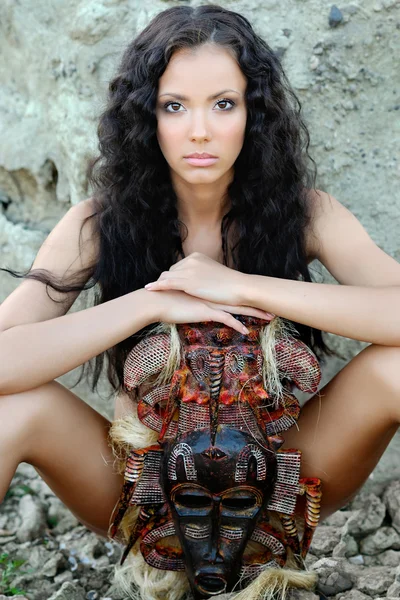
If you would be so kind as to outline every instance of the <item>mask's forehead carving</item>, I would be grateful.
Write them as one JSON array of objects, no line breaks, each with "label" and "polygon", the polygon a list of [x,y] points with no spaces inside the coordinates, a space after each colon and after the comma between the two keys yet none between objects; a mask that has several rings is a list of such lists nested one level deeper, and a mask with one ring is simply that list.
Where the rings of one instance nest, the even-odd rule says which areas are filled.
[{"label": "mask's forehead carving", "polygon": [[267,468],[265,455],[261,448],[253,443],[249,443],[240,452],[238,458],[236,467],[235,478],[235,482],[243,482],[247,481],[250,458],[253,456],[256,461],[256,468],[257,480],[261,481],[266,479],[267,472]]},{"label": "mask's forehead carving", "polygon": [[185,474],[188,481],[197,481],[197,473],[194,465],[194,461],[193,452],[191,446],[184,442],[180,442],[172,450],[168,460],[168,478],[171,480],[177,480],[177,458],[182,455],[183,461]]}]

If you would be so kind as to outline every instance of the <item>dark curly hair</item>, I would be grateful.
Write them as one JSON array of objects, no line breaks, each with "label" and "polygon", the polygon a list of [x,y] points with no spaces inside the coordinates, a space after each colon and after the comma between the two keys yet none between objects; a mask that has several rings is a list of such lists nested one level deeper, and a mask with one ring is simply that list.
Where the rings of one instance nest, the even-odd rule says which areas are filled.
[{"label": "dark curly hair", "polygon": [[[108,101],[98,124],[99,154],[89,165],[87,174],[94,191],[94,228],[100,241],[98,261],[91,270],[66,284],[47,271],[35,269],[23,274],[5,269],[15,276],[37,279],[61,292],[84,290],[100,284],[94,303],[102,303],[133,291],[156,279],[183,255],[182,244],[186,231],[177,214],[177,198],[171,182],[169,167],[160,149],[156,136],[156,101],[158,81],[175,51],[211,43],[231,50],[247,80],[246,98],[247,120],[243,146],[234,166],[234,177],[228,188],[231,209],[222,219],[221,231],[225,265],[227,261],[228,233],[235,223],[235,241],[231,259],[236,269],[248,273],[311,281],[305,249],[305,231],[310,222],[309,195],[311,188],[315,188],[316,166],[308,151],[310,136],[300,113],[301,103],[291,88],[278,57],[264,40],[257,34],[244,16],[216,5],[198,6],[176,6],[160,12],[130,44],[124,51],[117,73],[109,83]],[[132,347],[147,329],[129,337],[95,358],[92,391],[96,390],[106,354],[108,359],[107,377],[115,391],[123,387],[123,362]],[[331,353],[318,330],[295,322],[301,338],[322,358],[324,353]],[[315,168],[308,168],[308,158]]]}]

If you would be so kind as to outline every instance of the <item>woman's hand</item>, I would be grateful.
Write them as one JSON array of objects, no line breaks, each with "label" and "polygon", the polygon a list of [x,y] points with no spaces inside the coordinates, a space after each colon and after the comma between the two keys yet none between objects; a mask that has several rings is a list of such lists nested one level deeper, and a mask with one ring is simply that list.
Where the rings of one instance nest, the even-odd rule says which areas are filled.
[{"label": "woman's hand", "polygon": [[245,302],[245,291],[247,284],[247,276],[240,272],[229,268],[202,254],[196,252],[183,259],[171,267],[169,271],[163,272],[157,281],[148,284],[144,287],[150,291],[178,290],[209,302],[232,306],[242,306]]},{"label": "woman's hand", "polygon": [[249,333],[246,327],[232,315],[237,314],[257,317],[262,319],[269,320],[273,317],[261,310],[245,306],[237,306],[215,303],[196,298],[180,291],[159,291],[149,295],[149,302],[153,304],[152,312],[154,316],[154,322],[160,321],[170,323],[188,323],[214,321],[222,323],[240,332],[245,334]]}]

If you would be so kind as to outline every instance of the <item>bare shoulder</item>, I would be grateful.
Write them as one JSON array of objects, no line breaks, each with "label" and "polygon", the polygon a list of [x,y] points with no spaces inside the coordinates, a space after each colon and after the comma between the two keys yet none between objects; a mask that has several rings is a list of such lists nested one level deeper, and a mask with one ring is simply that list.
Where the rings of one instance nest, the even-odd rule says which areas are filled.
[{"label": "bare shoulder", "polygon": [[326,192],[318,189],[308,189],[307,192],[308,207],[310,216],[310,224],[306,231],[306,246],[308,259],[310,261],[318,257],[321,243],[319,237],[322,222],[324,218],[328,219],[334,209],[333,203],[336,199],[331,196]]},{"label": "bare shoulder", "polygon": [[306,249],[309,260],[318,259],[328,270],[339,283],[351,285],[400,285],[400,264],[392,257],[386,253],[374,242],[365,228],[357,218],[343,203],[327,192],[320,190],[309,190],[310,225],[306,233]]},{"label": "bare shoulder", "polygon": [[70,277],[89,269],[97,262],[99,246],[97,233],[93,216],[97,213],[94,198],[89,198],[70,207],[63,217],[55,226],[43,243],[31,268],[45,268],[58,277]]}]

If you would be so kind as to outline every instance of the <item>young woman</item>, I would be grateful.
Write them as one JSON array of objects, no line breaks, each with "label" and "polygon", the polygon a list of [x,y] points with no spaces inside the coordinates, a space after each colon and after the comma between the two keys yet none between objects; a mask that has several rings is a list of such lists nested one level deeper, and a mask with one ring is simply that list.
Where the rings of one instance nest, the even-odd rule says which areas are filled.
[{"label": "young woman", "polygon": [[[126,49],[118,73],[109,85],[109,100],[98,127],[100,155],[90,172],[95,194],[71,208],[43,243],[28,275],[0,307],[0,497],[4,497],[19,462],[29,462],[84,525],[106,537],[111,514],[121,491],[122,476],[114,471],[112,454],[108,442],[109,422],[54,379],[96,357],[95,386],[106,354],[109,378],[117,392],[115,418],[130,412],[132,403],[122,386],[123,362],[137,339],[155,323],[221,322],[243,333],[243,326],[232,314],[255,316],[269,320],[274,314],[294,322],[302,338],[320,357],[325,349],[320,330],[371,343],[304,406],[297,426],[285,432],[285,447],[302,449],[302,477],[320,477],[323,484],[322,517],[331,514],[350,499],[373,470],[400,422],[400,316],[400,265],[376,246],[358,220],[336,199],[316,187],[307,164],[308,132],[300,114],[300,105],[288,83],[278,59],[243,16],[216,6],[181,6],[159,13]],[[92,308],[66,314],[80,291],[99,283],[101,294]],[[312,283],[307,264],[314,259],[320,260],[341,285]]]}]

